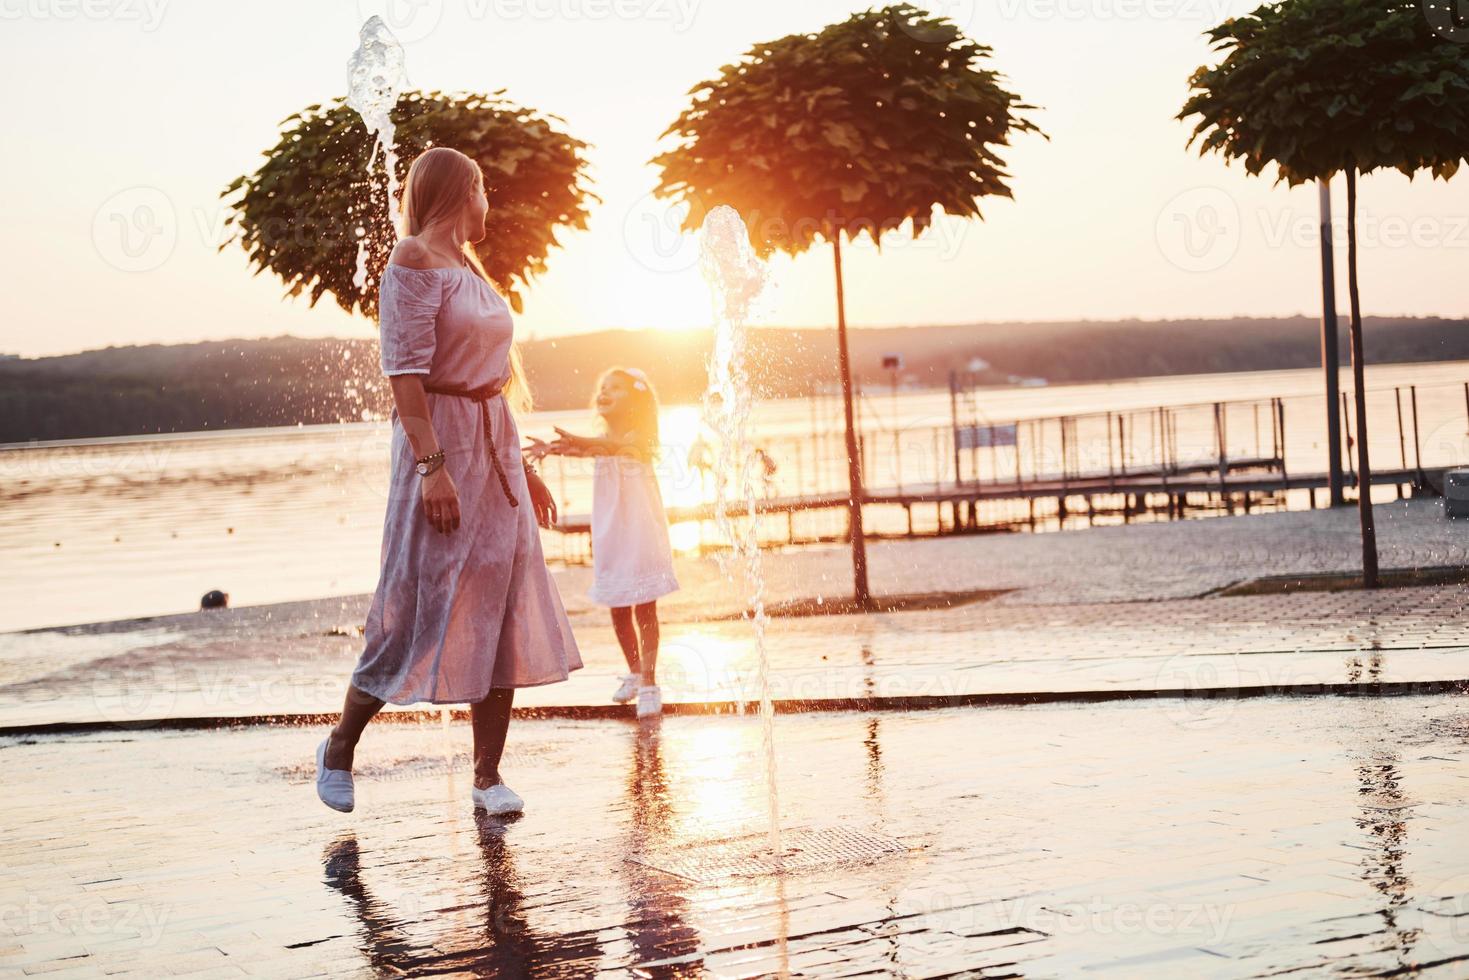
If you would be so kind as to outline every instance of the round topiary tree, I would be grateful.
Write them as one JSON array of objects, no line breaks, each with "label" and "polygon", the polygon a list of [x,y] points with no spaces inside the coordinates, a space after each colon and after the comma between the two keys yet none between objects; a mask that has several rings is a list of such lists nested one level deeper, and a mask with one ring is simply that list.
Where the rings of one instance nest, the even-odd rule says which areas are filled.
[{"label": "round topiary tree", "polygon": [[1376,587],[1378,576],[1368,448],[1363,347],[1357,263],[1357,175],[1391,167],[1411,176],[1422,170],[1448,180],[1469,155],[1469,46],[1436,25],[1442,2],[1422,7],[1414,0],[1287,0],[1262,6],[1246,17],[1229,20],[1207,32],[1216,49],[1228,52],[1220,65],[1197,69],[1190,82],[1193,93],[1178,118],[1200,117],[1189,143],[1199,142],[1201,153],[1216,152],[1242,160],[1248,173],[1257,175],[1273,162],[1281,179],[1293,185],[1344,173],[1347,187],[1350,338],[1356,408],[1358,489],[1365,587]]},{"label": "round topiary tree", "polygon": [[[222,194],[231,210],[227,224],[233,236],[259,271],[271,270],[286,284],[289,296],[307,292],[313,305],[327,292],[344,309],[376,318],[376,286],[397,235],[387,205],[386,176],[383,166],[368,167],[376,143],[355,111],[339,100],[328,106],[314,105],[283,121],[283,134],[257,173],[236,178]],[[518,311],[521,307],[519,288],[543,271],[559,227],[586,228],[588,202],[597,200],[587,187],[585,144],[556,129],[553,120],[494,96],[405,92],[393,112],[400,183],[416,155],[434,145],[449,145],[464,152],[481,165],[489,201],[488,234],[478,251],[484,266]],[[356,285],[358,239],[368,239],[367,283]]]},{"label": "round topiary tree", "polygon": [[687,203],[686,229],[697,229],[710,209],[729,204],[743,215],[757,252],[799,254],[819,240],[831,243],[836,267],[839,364],[844,401],[850,492],[849,506],[856,599],[865,605],[869,599],[861,512],[862,486],[854,423],[840,244],[865,233],[875,240],[906,225],[915,238],[928,228],[936,212],[980,218],[979,197],[1011,195],[1005,166],[995,149],[1008,144],[1013,133],[1040,132],[1021,113],[1032,108],[1002,86],[999,74],[982,66],[992,50],[965,37],[954,23],[905,3],[860,12],[817,33],[794,35],[752,47],[744,56],[692,90],[693,101],[664,134],[676,144],[653,161],[662,171],[657,195]]}]

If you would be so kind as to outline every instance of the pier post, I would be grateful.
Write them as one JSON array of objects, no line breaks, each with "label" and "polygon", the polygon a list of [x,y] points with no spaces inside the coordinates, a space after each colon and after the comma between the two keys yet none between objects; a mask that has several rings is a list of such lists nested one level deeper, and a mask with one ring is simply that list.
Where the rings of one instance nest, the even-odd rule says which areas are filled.
[{"label": "pier post", "polygon": [[[1400,447],[1400,469],[1407,470],[1406,444],[1403,417],[1403,408],[1401,396],[1401,386],[1395,386],[1394,391],[1397,423]],[[1399,489],[1399,497],[1401,500],[1401,489]]]},{"label": "pier post", "polygon": [[1416,385],[1410,385],[1410,392],[1412,425],[1414,440],[1414,453],[1416,476],[1416,487],[1421,488],[1425,483],[1425,479],[1421,457],[1421,447],[1418,411],[1416,393]]}]

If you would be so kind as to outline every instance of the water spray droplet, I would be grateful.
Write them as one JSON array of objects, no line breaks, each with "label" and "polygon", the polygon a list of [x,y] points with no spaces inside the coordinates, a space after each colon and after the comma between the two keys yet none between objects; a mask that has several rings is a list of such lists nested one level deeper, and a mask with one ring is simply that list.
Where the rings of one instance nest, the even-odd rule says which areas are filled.
[{"label": "water spray droplet", "polygon": [[[376,138],[368,162],[369,175],[381,149],[386,171],[389,215],[396,213],[398,195],[396,133],[390,114],[407,84],[405,51],[379,16],[374,15],[365,22],[359,32],[359,45],[348,61],[348,87],[347,104],[359,114],[368,132]],[[353,283],[361,291],[368,283],[368,244],[365,228],[359,228],[356,270]]]}]

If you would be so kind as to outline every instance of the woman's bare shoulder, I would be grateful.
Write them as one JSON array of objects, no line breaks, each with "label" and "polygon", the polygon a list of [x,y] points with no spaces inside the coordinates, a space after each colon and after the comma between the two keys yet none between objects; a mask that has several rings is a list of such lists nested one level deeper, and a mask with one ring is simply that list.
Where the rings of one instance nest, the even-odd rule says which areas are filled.
[{"label": "woman's bare shoulder", "polygon": [[415,237],[409,236],[400,240],[395,246],[389,258],[389,264],[416,270],[426,270],[434,267],[435,257],[426,245]]}]

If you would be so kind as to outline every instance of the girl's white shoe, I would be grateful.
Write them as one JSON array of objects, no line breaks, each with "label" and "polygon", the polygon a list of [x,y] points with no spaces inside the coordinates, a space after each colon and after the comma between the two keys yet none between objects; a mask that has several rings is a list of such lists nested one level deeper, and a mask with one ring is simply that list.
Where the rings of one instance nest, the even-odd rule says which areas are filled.
[{"label": "girl's white shoe", "polygon": [[620,677],[621,684],[612,697],[612,701],[619,704],[631,702],[638,694],[640,681],[639,675],[627,674]]},{"label": "girl's white shoe", "polygon": [[342,770],[330,770],[325,767],[324,757],[330,735],[318,747],[316,754],[317,772],[316,787],[319,798],[329,807],[340,812],[351,812],[355,805],[355,796],[352,772]]},{"label": "girl's white shoe", "polygon": [[641,687],[638,692],[637,706],[636,713],[638,718],[643,718],[661,715],[662,711],[661,689],[656,685]]},{"label": "girl's white shoe", "polygon": [[489,816],[504,815],[523,812],[524,800],[506,785],[500,783],[483,790],[476,787],[472,789],[472,799],[475,807],[483,809]]}]

